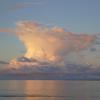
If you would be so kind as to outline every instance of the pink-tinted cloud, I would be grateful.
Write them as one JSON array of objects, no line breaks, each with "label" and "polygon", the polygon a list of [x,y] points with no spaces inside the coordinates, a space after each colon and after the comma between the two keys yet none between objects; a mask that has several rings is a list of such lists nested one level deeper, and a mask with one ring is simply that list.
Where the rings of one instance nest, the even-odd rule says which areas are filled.
[{"label": "pink-tinted cloud", "polygon": [[0,33],[14,33],[15,31],[15,30],[8,28],[10,29],[6,28],[0,28]]},{"label": "pink-tinted cloud", "polygon": [[54,62],[63,60],[67,60],[63,58],[69,54],[69,53],[73,52],[77,52],[81,50],[85,49],[90,46],[95,38],[94,36],[90,35],[77,35],[66,31],[62,28],[57,27],[51,28],[49,28],[35,22],[29,21],[24,21],[17,23],[16,33],[19,38],[24,44],[27,52],[25,53],[25,57],[30,58],[34,58],[42,60],[52,61]]},{"label": "pink-tinted cloud", "polygon": [[44,5],[45,3],[45,1],[43,0],[44,1],[38,0],[37,1],[27,2],[23,2],[17,3],[9,8],[12,10],[17,10],[29,7],[32,7],[36,5]]},{"label": "pink-tinted cloud", "polygon": [[[73,56],[72,59],[66,57],[71,57],[69,54],[75,54],[75,59],[77,59],[76,62],[85,64],[90,65],[90,64],[95,65],[100,65],[99,60],[100,57],[96,59],[95,59],[97,56],[92,57],[92,55],[90,51],[89,51],[87,56],[86,53],[83,51],[92,45],[96,43],[97,45],[97,42],[100,43],[99,38],[100,40],[100,34],[93,35],[81,34],[76,34],[69,32],[64,29],[60,27],[55,27],[51,28],[38,23],[33,21],[19,21],[15,29],[8,29],[4,28],[0,29],[0,32],[11,33],[15,33],[16,35],[24,45],[26,50],[25,54],[21,57],[12,59],[9,64],[3,61],[0,62],[2,64],[8,64],[4,66],[8,67],[21,70],[20,69],[25,67],[25,70],[27,70],[27,66],[29,66],[30,71],[32,66],[35,71],[34,67],[38,67],[36,69],[41,67],[50,66],[60,66],[59,68],[62,66],[66,67],[68,59],[70,60],[70,61],[74,59]],[[79,70],[79,67],[75,67],[75,69]],[[80,57],[76,56],[78,53]],[[82,56],[82,51],[84,52]],[[84,67],[82,67],[83,69],[84,71]],[[68,69],[65,70],[68,71]],[[80,69],[81,71],[81,66]],[[89,54],[90,52],[90,56]],[[88,70],[88,67],[87,68]]]}]

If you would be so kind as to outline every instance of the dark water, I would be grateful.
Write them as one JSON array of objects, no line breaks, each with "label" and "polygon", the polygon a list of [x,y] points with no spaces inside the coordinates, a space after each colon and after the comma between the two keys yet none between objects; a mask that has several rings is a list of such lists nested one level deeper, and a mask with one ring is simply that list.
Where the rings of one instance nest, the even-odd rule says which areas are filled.
[{"label": "dark water", "polygon": [[23,80],[25,81],[21,80],[9,80],[11,81],[5,80],[6,81],[1,80],[0,83],[0,100],[100,100],[100,81],[65,81],[49,80]]}]

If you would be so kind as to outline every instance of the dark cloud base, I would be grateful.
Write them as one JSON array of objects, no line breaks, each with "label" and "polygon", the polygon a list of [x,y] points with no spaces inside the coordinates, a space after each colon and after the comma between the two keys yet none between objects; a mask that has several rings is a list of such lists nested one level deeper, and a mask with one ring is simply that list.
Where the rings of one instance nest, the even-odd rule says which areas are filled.
[{"label": "dark cloud base", "polygon": [[100,80],[100,70],[99,66],[98,68],[92,68],[89,64],[88,66],[84,65],[83,65],[67,64],[66,67],[50,66],[34,67],[24,66],[20,68],[16,69],[15,68],[11,68],[7,69],[7,68],[1,71],[0,72],[0,80]]},{"label": "dark cloud base", "polygon": [[76,73],[77,74],[73,73],[75,74],[69,73],[71,74],[65,73],[35,73],[31,74],[8,74],[0,75],[0,80],[100,80],[100,76],[99,78],[100,74],[97,75],[96,73],[94,74],[90,74]]}]

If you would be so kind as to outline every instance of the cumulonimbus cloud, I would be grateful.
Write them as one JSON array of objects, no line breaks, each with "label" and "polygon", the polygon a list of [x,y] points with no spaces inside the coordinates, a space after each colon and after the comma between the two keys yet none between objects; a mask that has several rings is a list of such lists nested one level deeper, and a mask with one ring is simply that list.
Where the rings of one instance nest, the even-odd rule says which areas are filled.
[{"label": "cumulonimbus cloud", "polygon": [[69,54],[73,52],[78,52],[83,50],[91,46],[92,45],[96,44],[96,45],[100,43],[99,39],[98,39],[100,35],[99,34],[95,35],[80,34],[76,34],[69,32],[62,28],[58,27],[48,28],[48,27],[33,21],[19,21],[15,29],[8,29],[4,28],[0,29],[0,32],[3,33],[3,32],[7,33],[11,33],[11,34],[15,33],[18,38],[22,41],[26,49],[26,53],[23,56],[29,59],[33,58],[41,61],[54,62],[59,63],[57,62],[62,62],[62,61],[66,62],[66,58],[68,55]]},{"label": "cumulonimbus cloud", "polygon": [[[93,69],[89,69],[90,67],[93,68],[89,65],[89,63],[87,67],[81,66],[80,68],[80,65],[70,64],[70,65],[64,62],[67,62],[67,58],[69,54],[73,53],[78,54],[75,52],[79,52],[90,47],[95,44],[95,45],[99,44],[98,45],[100,44],[99,38],[100,40],[100,34],[93,35],[81,34],[76,34],[69,32],[64,29],[59,27],[55,27],[51,28],[38,23],[33,21],[19,21],[17,24],[15,29],[0,29],[0,32],[15,33],[15,34],[23,44],[25,47],[26,51],[23,57],[15,58],[10,61],[10,63],[7,63],[3,61],[0,61],[1,64],[8,64],[9,68],[16,68],[20,70],[22,69],[27,70],[27,66],[31,66],[29,68],[31,72],[31,68],[33,67],[33,70],[38,70],[39,67],[39,71],[43,66],[43,69],[48,68],[52,66],[54,67],[53,69],[57,67],[58,69],[56,70],[63,68],[60,66],[64,65],[65,69],[66,72],[70,70],[71,69],[72,71],[77,70],[75,71],[91,70],[95,70]],[[86,56],[85,59],[87,58],[88,62],[90,59],[90,65],[92,60],[88,57]],[[59,66],[61,67],[58,67]],[[76,67],[77,66],[79,67]]]},{"label": "cumulonimbus cloud", "polygon": [[26,52],[24,56],[30,59],[31,58],[35,58],[40,60],[44,60],[52,62],[58,62],[63,60],[67,60],[65,58],[69,53],[73,52],[77,52],[81,50],[85,49],[91,45],[95,39],[95,36],[93,35],[88,35],[84,34],[80,35],[74,34],[66,31],[62,28],[57,27],[49,28],[40,24],[36,22],[30,21],[21,21],[17,23],[16,34],[21,41],[22,41],[25,46],[26,50]]}]

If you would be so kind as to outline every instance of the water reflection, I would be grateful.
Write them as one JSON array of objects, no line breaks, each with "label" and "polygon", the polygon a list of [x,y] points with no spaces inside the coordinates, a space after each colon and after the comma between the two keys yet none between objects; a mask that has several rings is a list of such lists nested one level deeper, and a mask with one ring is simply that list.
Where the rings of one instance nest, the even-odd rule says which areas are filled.
[{"label": "water reflection", "polygon": [[[46,97],[51,96],[57,96],[57,91],[58,93],[57,88],[57,83],[56,85],[54,81],[25,81],[25,86],[24,91],[27,95],[28,94],[36,96],[43,96],[45,97],[48,96]],[[27,99],[30,100],[32,99]]]},{"label": "water reflection", "polygon": [[[34,94],[35,97],[34,100],[48,100],[48,98],[51,100],[57,100],[55,99],[59,100],[63,100],[61,99],[66,100],[65,97],[60,97],[61,96],[65,96],[62,94],[66,91],[63,91],[63,87],[64,87],[61,83],[60,85],[58,80],[58,82],[56,81],[26,81],[25,84],[25,89],[24,87],[26,94]],[[33,98],[31,97],[26,97],[25,100],[33,100]],[[57,97],[58,95],[59,97]]]},{"label": "water reflection", "polygon": [[[0,81],[0,100],[100,100],[100,85],[99,87],[100,82],[99,81],[95,82],[97,81],[53,81],[49,80],[48,82],[48,80],[42,81],[44,80],[30,80],[24,81],[15,80],[11,81]],[[6,97],[7,96],[9,97]]]}]

